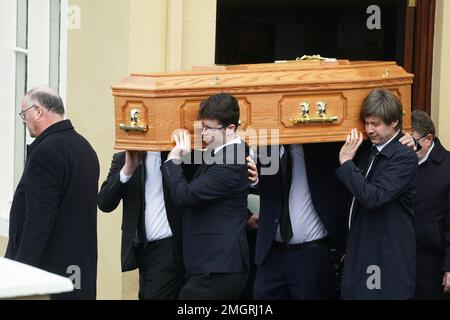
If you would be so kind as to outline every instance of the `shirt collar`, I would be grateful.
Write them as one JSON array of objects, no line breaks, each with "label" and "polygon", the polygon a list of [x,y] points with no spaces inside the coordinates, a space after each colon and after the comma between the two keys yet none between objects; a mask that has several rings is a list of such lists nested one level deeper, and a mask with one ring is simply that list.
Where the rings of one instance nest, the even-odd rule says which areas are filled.
[{"label": "shirt collar", "polygon": [[238,144],[242,143],[242,141],[240,137],[238,135],[236,138],[225,144],[217,147],[214,150],[214,154],[216,154],[220,151],[225,147],[232,144]]},{"label": "shirt collar", "polygon": [[397,130],[397,131],[392,138],[383,144],[381,145],[375,145],[378,150],[378,152],[381,152],[388,144],[394,140],[394,138],[396,138],[400,131],[401,130]]},{"label": "shirt collar", "polygon": [[431,147],[428,151],[426,155],[421,159],[419,159],[419,163],[418,164],[420,165],[424,163],[426,161],[427,161],[435,145],[434,141]]}]

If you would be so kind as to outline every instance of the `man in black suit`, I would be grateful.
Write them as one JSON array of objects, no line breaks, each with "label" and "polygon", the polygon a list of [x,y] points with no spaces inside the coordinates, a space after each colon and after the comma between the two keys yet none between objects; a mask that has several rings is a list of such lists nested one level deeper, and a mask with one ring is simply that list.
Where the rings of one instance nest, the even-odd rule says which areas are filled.
[{"label": "man in black suit", "polygon": [[412,134],[420,147],[417,153],[419,159],[418,180],[418,189],[415,206],[416,249],[417,261],[416,284],[416,299],[430,299],[437,300],[450,299],[450,153],[444,148],[439,140],[435,135],[435,128],[432,120],[424,111],[412,111]]},{"label": "man in black suit", "polygon": [[167,194],[167,185],[163,182],[160,167],[167,158],[168,152],[147,152],[127,151],[114,154],[112,162],[107,178],[102,185],[98,197],[98,207],[105,212],[110,212],[116,209],[122,199],[123,203],[121,261],[123,272],[139,268],[139,300],[176,300],[183,281],[183,271],[181,247],[181,220]]},{"label": "man in black suit", "polygon": [[270,146],[265,155],[259,154],[260,173],[259,180],[260,205],[255,258],[257,269],[254,291],[254,299],[263,300],[278,300],[283,299],[306,300],[331,299],[336,297],[336,280],[334,267],[330,254],[336,254],[335,262],[339,265],[339,258],[344,249],[345,237],[344,209],[345,199],[349,197],[333,172],[339,166],[336,156],[341,145],[336,143],[321,144]]},{"label": "man in black suit", "polygon": [[223,93],[209,97],[200,104],[199,117],[204,128],[202,134],[204,142],[209,145],[204,161],[189,182],[179,163],[182,156],[190,152],[190,138],[186,132],[175,136],[176,146],[169,155],[168,159],[161,168],[164,179],[168,186],[172,200],[182,210],[183,226],[183,254],[186,273],[186,283],[181,290],[179,299],[237,299],[246,284],[249,262],[249,255],[245,227],[248,216],[247,206],[248,186],[249,186],[246,159],[248,148],[235,133],[239,122],[239,107],[236,99],[231,95]]},{"label": "man in black suit", "polygon": [[65,109],[62,101],[57,92],[48,87],[37,87],[28,92],[23,100],[20,114],[31,136],[36,139],[28,148],[24,172],[15,192],[10,215],[9,241],[6,253],[7,258],[31,265],[65,277],[73,276],[75,281],[75,290],[70,293],[54,295],[53,299],[96,299],[97,249],[97,215],[96,196],[98,188],[99,166],[96,154],[86,139],[77,133],[69,120],[64,120]]},{"label": "man in black suit", "polygon": [[349,230],[342,284],[342,299],[410,299],[414,297],[415,285],[415,261],[414,202],[417,189],[417,157],[412,149],[402,145],[399,141],[402,125],[402,104],[389,90],[378,89],[371,92],[364,100],[360,115],[371,143],[363,146],[360,161],[356,163],[352,160],[363,141],[362,134],[353,129],[339,155],[341,166],[336,172],[337,176],[354,197],[349,212]]}]

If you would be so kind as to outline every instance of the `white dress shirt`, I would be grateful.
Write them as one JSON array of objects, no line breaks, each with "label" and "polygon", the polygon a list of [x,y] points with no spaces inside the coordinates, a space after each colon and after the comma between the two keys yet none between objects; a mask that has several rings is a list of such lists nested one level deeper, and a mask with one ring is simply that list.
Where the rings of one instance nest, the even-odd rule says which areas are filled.
[{"label": "white dress shirt", "polygon": [[[164,198],[162,176],[160,168],[161,164],[161,152],[147,152],[145,160],[146,177],[145,180],[145,227],[147,239],[148,241],[161,240],[172,236],[173,234],[168,221],[166,211]],[[120,181],[123,183],[127,183],[131,178],[131,176],[125,176],[121,170],[120,175]]]},{"label": "white dress shirt", "polygon": [[428,151],[426,155],[421,159],[419,159],[419,163],[418,164],[420,165],[424,163],[429,157],[431,153],[434,148],[435,145],[433,141],[433,143],[431,147]]},{"label": "white dress shirt", "polygon": [[[297,244],[317,240],[326,237],[328,233],[324,225],[320,219],[313,205],[307,177],[303,146],[301,145],[291,145],[288,151],[281,145],[280,159],[285,152],[290,152],[292,163],[292,180],[289,197],[289,207],[293,236],[288,244]],[[277,232],[275,240],[279,242],[283,242],[280,233],[280,227],[278,226]]]}]

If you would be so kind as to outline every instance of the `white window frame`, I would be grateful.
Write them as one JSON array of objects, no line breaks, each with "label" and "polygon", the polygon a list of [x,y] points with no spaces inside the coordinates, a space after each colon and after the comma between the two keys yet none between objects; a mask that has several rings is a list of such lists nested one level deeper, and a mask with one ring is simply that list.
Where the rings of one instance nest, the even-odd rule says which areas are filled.
[{"label": "white window frame", "polygon": [[[16,56],[17,52],[28,55],[27,74],[27,88],[30,89],[38,85],[48,84],[50,76],[50,0],[28,0],[28,49],[16,48],[17,24],[17,0],[0,0],[0,109],[1,113],[0,124],[0,236],[8,236],[9,214],[12,200],[16,186],[14,177],[23,170],[23,163],[15,156],[17,148],[24,148],[23,144],[15,142],[17,114],[16,109],[18,103],[16,99]],[[64,103],[66,100],[67,76],[67,20],[68,0],[61,0],[60,28],[59,83],[59,90]],[[27,136],[26,143],[32,142],[31,138]]]}]

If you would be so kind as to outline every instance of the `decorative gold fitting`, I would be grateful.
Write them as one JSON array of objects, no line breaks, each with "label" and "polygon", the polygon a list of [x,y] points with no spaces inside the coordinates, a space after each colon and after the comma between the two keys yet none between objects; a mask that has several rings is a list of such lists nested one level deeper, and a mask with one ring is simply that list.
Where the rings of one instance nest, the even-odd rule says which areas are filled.
[{"label": "decorative gold fitting", "polygon": [[335,58],[331,58],[323,57],[319,54],[315,54],[317,55],[303,55],[302,57],[298,57],[297,56],[296,61],[319,61],[331,62],[335,62],[339,61]]},{"label": "decorative gold fitting", "polygon": [[299,124],[312,123],[330,123],[339,121],[337,116],[326,116],[326,102],[320,101],[316,104],[318,117],[313,118],[309,116],[310,103],[304,102],[300,103],[300,110],[301,114],[296,118],[290,120],[296,125]]},{"label": "decorative gold fitting", "polygon": [[148,127],[146,124],[142,124],[141,121],[141,117],[140,112],[136,109],[134,109],[130,111],[130,120],[131,120],[130,124],[119,124],[119,128],[125,131],[146,132],[148,131]]},{"label": "decorative gold fitting", "polygon": [[382,76],[384,77],[385,77],[385,78],[390,76],[390,70],[388,69],[387,68],[385,72]]}]

